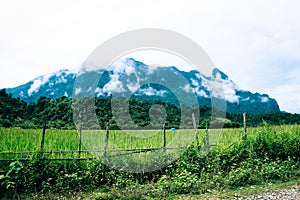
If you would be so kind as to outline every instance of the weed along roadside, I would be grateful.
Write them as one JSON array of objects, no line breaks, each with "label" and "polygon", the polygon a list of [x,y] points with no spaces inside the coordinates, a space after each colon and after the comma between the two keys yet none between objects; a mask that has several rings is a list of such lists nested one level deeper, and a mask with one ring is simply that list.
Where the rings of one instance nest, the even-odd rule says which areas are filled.
[{"label": "weed along roadside", "polygon": [[[300,125],[276,126],[267,126],[247,129],[247,139],[243,140],[244,129],[224,129],[217,146],[213,146],[211,151],[205,156],[200,155],[195,141],[183,154],[180,158],[159,170],[142,173],[132,173],[104,165],[102,160],[96,159],[89,160],[83,158],[92,158],[91,153],[82,145],[80,155],[83,159],[78,162],[78,151],[66,151],[78,148],[78,135],[76,131],[46,130],[44,145],[44,152],[39,152],[41,130],[12,129],[0,129],[2,138],[0,142],[1,154],[0,176],[1,196],[7,199],[45,194],[60,195],[75,194],[99,199],[132,198],[175,198],[181,195],[194,196],[206,194],[212,191],[229,191],[233,191],[237,188],[282,183],[294,180],[293,184],[299,184],[300,170],[300,129]],[[148,138],[144,141],[124,134],[120,131],[110,130],[109,137],[124,148],[133,149],[163,147],[163,131],[155,137]],[[197,130],[199,141],[205,141],[205,130]],[[166,130],[166,141],[171,140],[173,131]],[[133,153],[131,162],[138,161],[139,153]],[[27,154],[19,154],[15,152],[27,152]],[[25,155],[26,160],[21,159]]]}]

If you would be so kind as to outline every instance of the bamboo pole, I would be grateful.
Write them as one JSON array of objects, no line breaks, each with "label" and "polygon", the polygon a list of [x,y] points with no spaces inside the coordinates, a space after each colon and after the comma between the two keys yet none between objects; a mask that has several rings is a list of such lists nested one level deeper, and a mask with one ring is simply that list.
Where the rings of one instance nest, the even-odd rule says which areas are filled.
[{"label": "bamboo pole", "polygon": [[41,150],[43,150],[44,146],[45,137],[46,127],[46,121],[45,119],[43,126],[42,135],[41,146]]},{"label": "bamboo pole", "polygon": [[106,159],[107,150],[108,146],[109,132],[109,123],[107,123],[106,128],[105,142],[104,149],[104,156]]},{"label": "bamboo pole", "polygon": [[131,151],[130,152],[132,153],[132,133],[130,133],[130,149]]},{"label": "bamboo pole", "polygon": [[246,141],[247,139],[247,130],[246,117],[246,113],[243,113],[243,121],[244,129],[243,140]]},{"label": "bamboo pole", "polygon": [[208,153],[210,151],[210,147],[209,134],[208,126],[207,124],[206,129],[205,144],[205,148]]},{"label": "bamboo pole", "polygon": [[199,151],[200,149],[199,140],[198,136],[197,129],[196,121],[194,113],[192,113],[192,118],[193,122],[194,132],[196,140],[196,144]]},{"label": "bamboo pole", "polygon": [[163,124],[163,145],[164,153],[166,150],[166,131],[165,124]]},{"label": "bamboo pole", "polygon": [[79,137],[78,152],[78,158],[82,157],[81,156],[81,150],[82,136],[82,125],[80,125],[79,130],[79,136],[81,137]]}]

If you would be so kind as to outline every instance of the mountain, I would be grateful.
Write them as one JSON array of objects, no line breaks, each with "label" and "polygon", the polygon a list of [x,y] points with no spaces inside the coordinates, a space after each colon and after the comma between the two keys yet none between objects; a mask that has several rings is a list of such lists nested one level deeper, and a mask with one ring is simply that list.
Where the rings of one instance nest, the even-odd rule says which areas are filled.
[{"label": "mountain", "polygon": [[19,97],[27,102],[36,102],[41,96],[45,96],[54,99],[64,96],[68,97],[77,96],[84,96],[90,94],[100,97],[107,97],[112,94],[114,96],[122,96],[128,98],[135,98],[152,101],[157,100],[165,101],[176,104],[183,104],[192,105],[199,102],[200,105],[211,105],[211,98],[220,99],[226,99],[227,112],[234,113],[246,112],[251,113],[261,113],[276,112],[280,111],[279,107],[275,99],[270,98],[267,94],[252,93],[241,89],[224,73],[220,70],[215,68],[210,76],[205,75],[195,70],[187,72],[179,69],[173,66],[168,67],[162,66],[150,66],[131,58],[127,58],[112,64],[106,69],[86,70],[76,73],[71,72],[68,70],[61,70],[55,73],[38,77],[31,81],[23,85],[13,88],[8,88],[7,92],[11,92],[14,97]]}]

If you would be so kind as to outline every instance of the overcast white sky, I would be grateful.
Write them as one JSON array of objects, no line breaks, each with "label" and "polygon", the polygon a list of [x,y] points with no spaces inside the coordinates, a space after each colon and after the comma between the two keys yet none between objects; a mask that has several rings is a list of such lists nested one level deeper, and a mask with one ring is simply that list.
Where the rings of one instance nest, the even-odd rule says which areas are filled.
[{"label": "overcast white sky", "polygon": [[86,58],[96,47],[109,38],[126,31],[141,28],[160,28],[169,29],[185,35],[198,43],[208,54],[217,66],[229,76],[240,88],[254,92],[266,93],[277,100],[282,110],[300,113],[300,55],[300,1],[296,0],[221,0],[217,1],[211,0],[204,1],[194,0],[167,0],[161,1],[119,0],[71,1],[53,0],[49,1],[33,0],[20,1],[12,0],[8,1],[0,0],[0,88],[17,86],[25,83],[40,75],[46,74],[61,69],[78,69]]}]

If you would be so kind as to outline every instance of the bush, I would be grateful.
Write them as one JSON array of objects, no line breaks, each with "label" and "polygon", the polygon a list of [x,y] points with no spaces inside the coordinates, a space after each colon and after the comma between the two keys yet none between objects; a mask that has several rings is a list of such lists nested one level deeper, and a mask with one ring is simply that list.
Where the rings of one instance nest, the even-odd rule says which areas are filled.
[{"label": "bush", "polygon": [[68,191],[92,190],[97,188],[116,193],[102,196],[98,198],[122,198],[127,195],[133,198],[139,198],[144,195],[148,194],[146,190],[142,189],[145,185],[150,184],[156,189],[171,194],[184,194],[189,193],[194,194],[203,193],[215,188],[219,189],[242,186],[252,184],[260,184],[277,180],[285,181],[294,178],[300,177],[299,142],[299,131],[292,134],[285,131],[276,131],[271,127],[265,127],[265,129],[259,133],[258,137],[253,138],[249,137],[246,141],[236,143],[228,149],[224,150],[214,150],[204,157],[200,156],[197,149],[192,146],[184,152],[181,158],[168,166],[158,171],[145,173],[129,173],[120,171],[106,166],[100,160],[84,161],[55,161],[43,160],[42,154],[37,154],[32,161],[28,161],[24,162],[16,161],[10,163],[0,162],[0,180],[1,192],[7,197],[12,197],[11,195],[17,193],[35,193],[49,191],[60,193],[65,193]]}]

